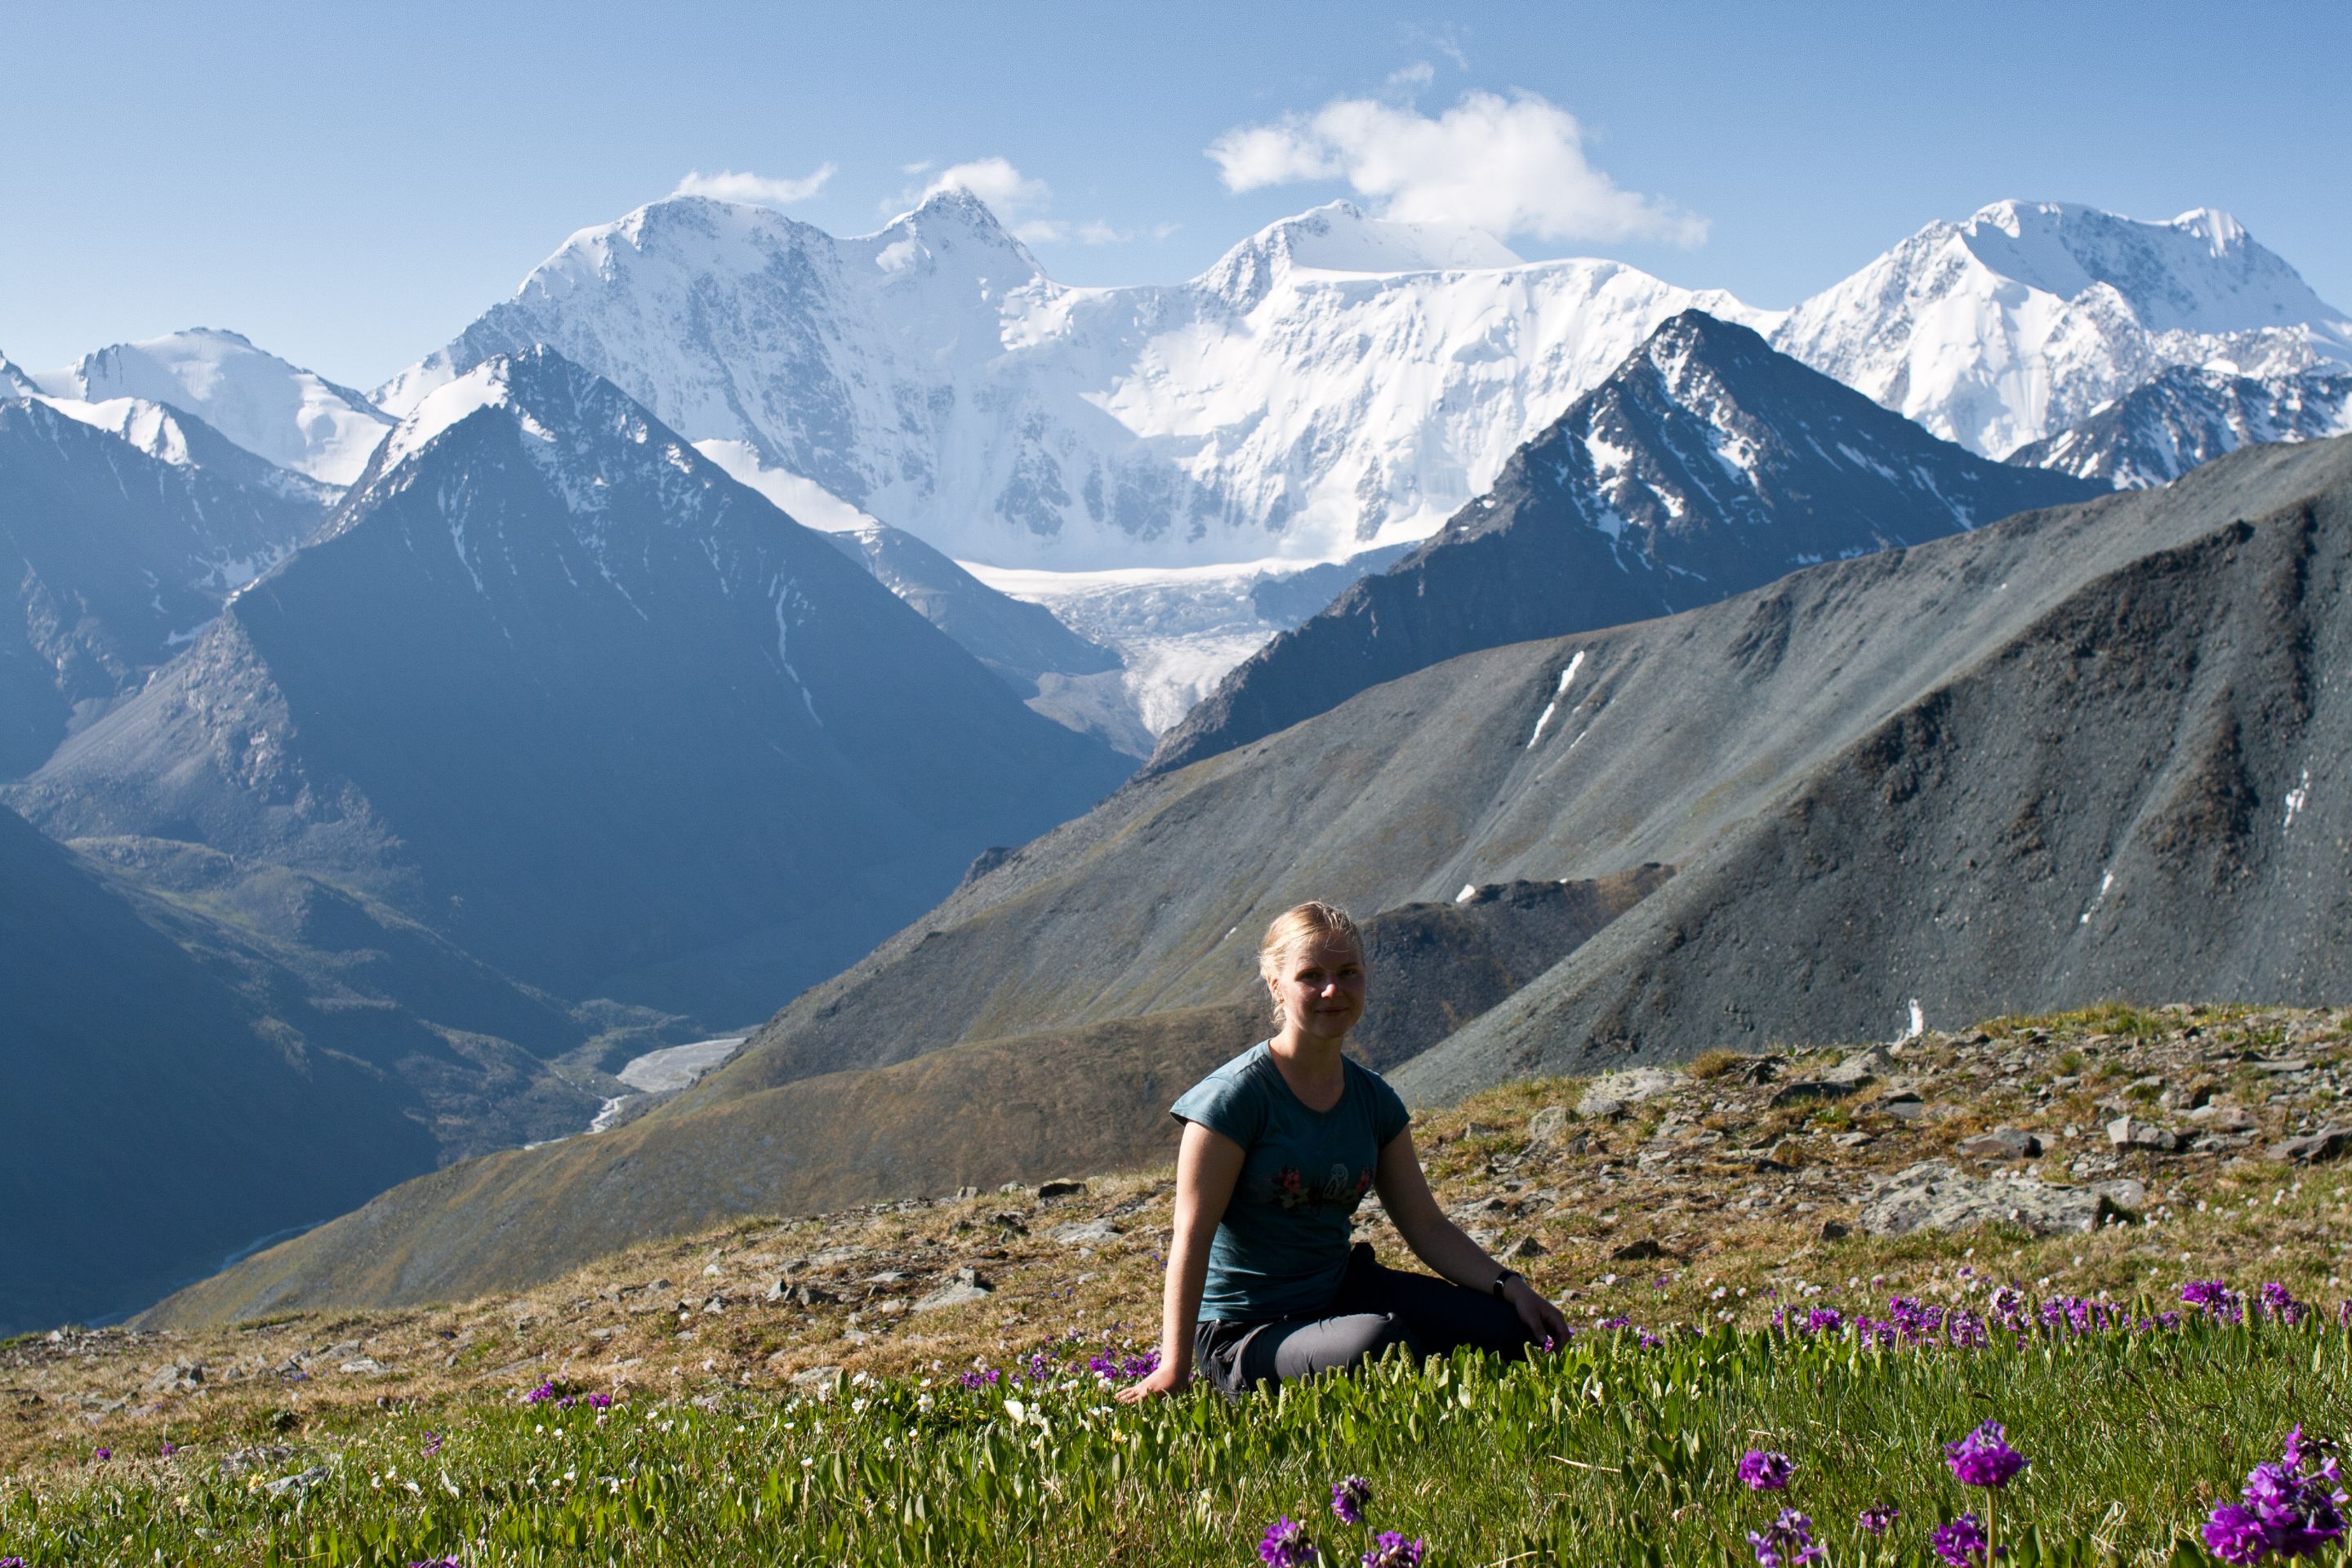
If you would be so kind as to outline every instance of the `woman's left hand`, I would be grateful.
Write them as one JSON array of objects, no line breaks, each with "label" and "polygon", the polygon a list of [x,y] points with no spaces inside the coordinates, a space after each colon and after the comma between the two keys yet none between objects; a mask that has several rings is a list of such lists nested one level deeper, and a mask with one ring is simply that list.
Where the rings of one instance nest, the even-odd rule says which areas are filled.
[{"label": "woman's left hand", "polygon": [[1565,1345],[1570,1336],[1569,1325],[1564,1316],[1555,1305],[1534,1289],[1524,1278],[1517,1278],[1506,1287],[1505,1298],[1513,1307],[1532,1338],[1547,1342],[1554,1347]]}]

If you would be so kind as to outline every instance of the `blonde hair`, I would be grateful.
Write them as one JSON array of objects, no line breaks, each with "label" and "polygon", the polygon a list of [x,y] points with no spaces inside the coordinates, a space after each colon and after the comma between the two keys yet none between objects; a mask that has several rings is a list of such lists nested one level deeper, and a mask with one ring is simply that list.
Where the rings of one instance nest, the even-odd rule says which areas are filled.
[{"label": "blonde hair", "polygon": [[[1320,940],[1341,939],[1355,948],[1360,959],[1364,944],[1357,921],[1346,910],[1323,900],[1311,900],[1286,910],[1268,925],[1260,944],[1259,960],[1261,980],[1270,983],[1277,979],[1286,955],[1301,944]],[[1283,1021],[1283,1011],[1278,1002],[1273,1007],[1277,1026]]]}]

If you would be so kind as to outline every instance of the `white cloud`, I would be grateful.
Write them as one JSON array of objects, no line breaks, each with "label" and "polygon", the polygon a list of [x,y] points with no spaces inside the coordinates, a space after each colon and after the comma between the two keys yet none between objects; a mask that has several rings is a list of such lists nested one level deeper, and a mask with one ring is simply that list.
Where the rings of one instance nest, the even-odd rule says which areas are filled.
[{"label": "white cloud", "polygon": [[977,196],[1003,219],[1011,222],[1041,213],[1052,204],[1051,188],[1043,181],[1025,177],[1005,157],[991,156],[945,167],[915,198],[918,203],[950,188],[961,188]]},{"label": "white cloud", "polygon": [[1391,73],[1388,79],[1388,85],[1393,89],[1416,89],[1430,85],[1434,79],[1434,68],[1426,60],[1416,62]]},{"label": "white cloud", "polygon": [[1013,225],[1011,230],[1013,237],[1027,245],[1055,244],[1066,241],[1070,237],[1070,226],[1066,221],[1054,219],[1031,219]]},{"label": "white cloud", "polygon": [[692,170],[679,182],[673,195],[703,196],[725,201],[779,206],[795,205],[819,194],[836,171],[837,164],[828,161],[807,176],[798,179],[775,179],[747,172],[724,171],[709,176]]},{"label": "white cloud", "polygon": [[1581,128],[1570,112],[1534,93],[1498,94],[1476,89],[1434,119],[1412,109],[1369,99],[1336,99],[1311,116],[1292,116],[1274,124],[1234,128],[1206,149],[1227,188],[1238,192],[1303,181],[1343,179],[1385,217],[1469,224],[1503,237],[1525,235],[1552,241],[1653,239],[1694,246],[1705,240],[1707,221],[1659,199],[1621,189],[1585,158]]}]

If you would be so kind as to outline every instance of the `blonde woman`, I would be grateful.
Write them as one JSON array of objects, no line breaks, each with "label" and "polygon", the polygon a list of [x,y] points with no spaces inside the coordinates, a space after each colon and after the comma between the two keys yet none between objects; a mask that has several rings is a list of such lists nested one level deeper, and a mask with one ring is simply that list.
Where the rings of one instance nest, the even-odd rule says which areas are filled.
[{"label": "blonde woman", "polygon": [[[1362,1016],[1367,985],[1362,944],[1355,921],[1335,906],[1313,901],[1286,910],[1269,926],[1260,948],[1260,971],[1275,1006],[1278,1033],[1214,1071],[1177,1100],[1171,1112],[1182,1122],[1172,1239],[1165,1276],[1160,1359],[1155,1373],[1118,1395],[1129,1402],[1177,1392],[1199,1375],[1231,1394],[1265,1384],[1350,1367],[1402,1344],[1411,1354],[1444,1353],[1466,1343],[1514,1357],[1543,1339],[1564,1343],[1569,1329],[1559,1311],[1444,1215],[1426,1184],[1401,1099],[1378,1074],[1342,1055],[1348,1033]],[[1411,1249],[1443,1279],[1393,1270],[1376,1262],[1370,1244],[1349,1245],[1352,1215],[1367,1191],[1373,1191]]]}]

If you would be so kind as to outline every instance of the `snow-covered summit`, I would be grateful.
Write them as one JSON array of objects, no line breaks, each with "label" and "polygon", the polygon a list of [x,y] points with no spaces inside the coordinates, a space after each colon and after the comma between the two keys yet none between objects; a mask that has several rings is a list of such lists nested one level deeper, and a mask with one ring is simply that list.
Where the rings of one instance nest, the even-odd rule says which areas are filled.
[{"label": "snow-covered summit", "polygon": [[0,398],[23,398],[40,395],[40,389],[30,374],[10,361],[4,353],[0,353]]},{"label": "snow-covered summit", "polygon": [[2166,223],[2143,222],[2074,204],[2000,201],[1960,223],[1935,222],[1859,271],[1799,306],[1775,336],[1775,345],[1978,452],[1997,457],[2065,426],[2175,364],[2262,375],[2294,374],[2329,363],[2352,363],[2352,318],[2319,299],[2292,268],[2225,213],[2200,208]]},{"label": "snow-covered summit", "polygon": [[576,235],[454,342],[378,390],[380,405],[403,413],[489,356],[542,342],[614,382],[691,440],[740,442],[761,467],[803,477],[846,503],[961,558],[1002,565],[1071,569],[1342,557],[1368,546],[1423,537],[1491,479],[1511,451],[1676,310],[1696,306],[1763,326],[1775,320],[1719,294],[1695,294],[1611,261],[1519,262],[1490,237],[1433,226],[1387,223],[1339,204],[1270,227],[1189,284],[1076,289],[1053,281],[974,195],[949,190],[870,235],[840,238],[766,208],[675,196]]},{"label": "snow-covered summit", "polygon": [[349,484],[362,469],[390,422],[364,395],[266,353],[235,331],[199,328],[99,350],[65,369],[38,374],[31,379],[48,395],[98,405],[132,397],[187,411],[247,451],[278,466],[332,485]]}]

